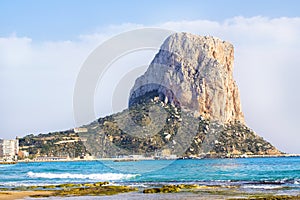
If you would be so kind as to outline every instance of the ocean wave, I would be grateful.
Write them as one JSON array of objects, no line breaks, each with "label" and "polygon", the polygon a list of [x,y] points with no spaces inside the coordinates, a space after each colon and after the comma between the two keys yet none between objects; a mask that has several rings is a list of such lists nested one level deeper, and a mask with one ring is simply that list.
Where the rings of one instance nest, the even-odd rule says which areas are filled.
[{"label": "ocean wave", "polygon": [[28,177],[32,178],[36,178],[55,179],[87,179],[92,180],[107,181],[111,181],[129,179],[134,178],[140,175],[138,174],[128,174],[116,173],[112,173],[92,174],[81,174],[61,173],[40,173],[28,172],[27,175]]},{"label": "ocean wave", "polygon": [[270,190],[283,188],[282,186],[270,185],[245,185],[241,187],[244,187],[242,188],[253,189],[261,189]]},{"label": "ocean wave", "polygon": [[261,184],[276,185],[291,184],[299,184],[299,179],[293,179],[283,178],[285,179],[281,179],[270,181],[267,180],[261,181],[256,182],[256,184]]}]

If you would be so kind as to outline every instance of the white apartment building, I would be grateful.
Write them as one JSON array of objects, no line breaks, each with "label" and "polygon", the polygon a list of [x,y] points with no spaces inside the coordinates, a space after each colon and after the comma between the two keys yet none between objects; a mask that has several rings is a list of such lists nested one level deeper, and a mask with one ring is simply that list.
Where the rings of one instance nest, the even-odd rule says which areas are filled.
[{"label": "white apartment building", "polygon": [[17,160],[17,156],[19,151],[19,141],[17,137],[16,139],[12,140],[6,140],[0,139],[0,159],[5,160]]}]

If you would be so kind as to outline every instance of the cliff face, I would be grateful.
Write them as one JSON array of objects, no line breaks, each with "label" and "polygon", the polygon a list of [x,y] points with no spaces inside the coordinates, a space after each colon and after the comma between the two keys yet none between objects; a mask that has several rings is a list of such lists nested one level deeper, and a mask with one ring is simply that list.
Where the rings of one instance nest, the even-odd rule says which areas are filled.
[{"label": "cliff face", "polygon": [[184,109],[192,111],[196,117],[200,116],[223,123],[237,121],[244,122],[244,118],[241,107],[239,93],[237,86],[233,78],[233,71],[234,51],[233,46],[229,43],[213,37],[205,37],[184,33],[177,33],[168,37],[150,65],[146,73],[137,79],[130,93],[129,107],[142,101],[149,98],[149,94],[159,97],[162,101],[177,105]]}]

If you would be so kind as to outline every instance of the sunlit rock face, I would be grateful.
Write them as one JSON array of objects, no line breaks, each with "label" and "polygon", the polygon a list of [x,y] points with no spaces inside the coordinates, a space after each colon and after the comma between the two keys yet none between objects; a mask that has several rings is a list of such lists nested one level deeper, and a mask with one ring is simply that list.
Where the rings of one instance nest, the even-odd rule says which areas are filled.
[{"label": "sunlit rock face", "polygon": [[186,110],[192,111],[195,117],[201,116],[208,119],[222,123],[227,123],[237,121],[244,123],[244,116],[242,112],[238,88],[233,78],[234,49],[232,44],[210,36],[200,36],[187,33],[177,33],[170,36],[166,39],[144,75],[143,75],[136,80],[135,84],[130,93],[129,107],[146,99],[153,98],[158,98],[166,103],[174,104]]}]

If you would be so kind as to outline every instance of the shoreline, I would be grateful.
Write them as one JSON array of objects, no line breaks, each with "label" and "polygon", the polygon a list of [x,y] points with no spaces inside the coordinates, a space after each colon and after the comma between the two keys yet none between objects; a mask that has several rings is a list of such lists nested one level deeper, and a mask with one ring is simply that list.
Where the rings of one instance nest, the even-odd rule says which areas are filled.
[{"label": "shoreline", "polygon": [[24,163],[43,162],[75,162],[94,161],[106,161],[125,162],[143,161],[150,160],[174,160],[193,159],[197,160],[206,159],[229,159],[248,158],[265,158],[292,157],[300,157],[300,154],[281,154],[277,155],[244,155],[228,157],[189,157],[167,158],[163,158],[157,159],[152,157],[138,158],[109,158],[81,159],[69,159],[41,160],[20,160],[13,162],[0,162],[0,164],[9,164]]}]

